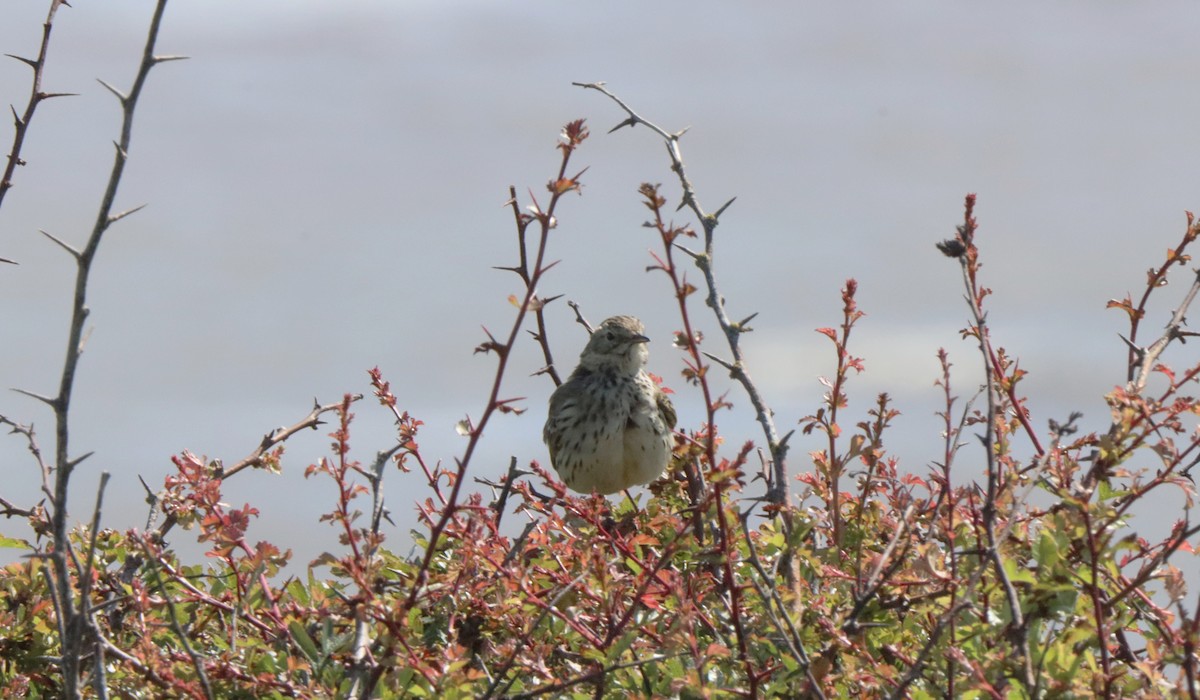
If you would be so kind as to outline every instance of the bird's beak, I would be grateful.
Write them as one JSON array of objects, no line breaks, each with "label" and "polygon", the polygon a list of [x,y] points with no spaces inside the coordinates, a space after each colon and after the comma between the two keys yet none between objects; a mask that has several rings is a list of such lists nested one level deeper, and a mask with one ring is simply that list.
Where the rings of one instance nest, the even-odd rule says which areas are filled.
[{"label": "bird's beak", "polygon": [[647,343],[651,340],[646,336],[639,334],[631,337],[630,342],[635,344],[640,343]]}]

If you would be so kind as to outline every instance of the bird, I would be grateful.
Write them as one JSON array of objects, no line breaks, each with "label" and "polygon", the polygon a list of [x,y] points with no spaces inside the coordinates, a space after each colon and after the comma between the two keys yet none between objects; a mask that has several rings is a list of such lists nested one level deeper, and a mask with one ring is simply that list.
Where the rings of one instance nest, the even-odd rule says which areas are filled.
[{"label": "bird", "polygon": [[552,393],[542,438],[548,447],[552,466],[568,487],[583,494],[598,493],[607,495],[656,480],[664,472],[672,455],[676,414],[671,401],[644,369],[648,359],[647,338],[642,321],[630,316],[615,316],[605,320],[593,332],[569,378]]}]

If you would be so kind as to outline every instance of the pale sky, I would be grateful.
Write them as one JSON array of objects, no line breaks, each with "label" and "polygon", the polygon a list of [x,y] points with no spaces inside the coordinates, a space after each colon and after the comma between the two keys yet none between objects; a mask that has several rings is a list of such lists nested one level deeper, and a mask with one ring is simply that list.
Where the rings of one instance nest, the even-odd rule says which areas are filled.
[{"label": "pale sky", "polygon": [[[718,228],[717,271],[732,316],[761,313],[744,342],[752,372],[784,433],[817,407],[833,362],[832,346],[812,329],[839,323],[839,287],[857,277],[864,318],[851,345],[869,370],[852,381],[847,424],[862,419],[878,391],[889,391],[902,411],[889,442],[904,468],[921,473],[940,450],[936,350],[949,349],[963,396],[973,393],[979,359],[957,332],[968,323],[957,266],[933,249],[961,219],[963,195],[975,191],[994,338],[1022,361],[1036,426],[1080,409],[1087,430],[1108,424],[1102,394],[1124,379],[1123,319],[1104,302],[1134,291],[1184,231],[1184,210],[1200,208],[1196,9],[1192,3],[847,3],[255,2],[177,0],[168,7],[157,52],[192,57],[155,68],[143,94],[117,209],[149,205],[108,232],[93,273],[91,334],[74,397],[74,451],[96,451],[75,475],[72,515],[85,520],[100,470],[113,472],[104,523],[112,528],[142,525],[145,509],[137,474],[158,485],[182,449],[235,463],[267,432],[349,392],[369,392],[366,369],[381,366],[405,408],[426,423],[419,440],[427,460],[452,462],[464,445],[453,424],[483,410],[494,359],[472,354],[485,326],[499,332],[510,325],[516,277],[493,269],[516,260],[511,212],[502,207],[509,185],[541,195],[557,164],[556,137],[564,122],[586,117],[594,133],[573,162],[588,167],[583,195],[563,202],[550,256],[561,260],[540,291],[578,301],[594,322],[617,313],[639,315],[652,338],[650,368],[675,388],[682,424],[695,427],[702,414],[699,395],[684,384],[670,336],[679,326],[665,277],[643,272],[656,245],[635,190],[643,180],[674,186],[662,147],[647,129],[603,133],[623,118],[615,104],[570,82],[602,80],[644,115],[671,130],[691,127],[681,147],[704,206],[739,197]],[[117,105],[95,77],[125,90],[132,80],[153,2],[80,0],[57,15],[44,89],[81,94],[39,107],[13,188],[0,211],[0,256],[21,262],[0,270],[8,340],[0,348],[1,385],[53,394],[61,367],[74,265],[38,229],[81,243],[95,214],[120,121]],[[336,543],[336,532],[316,519],[333,506],[328,482],[302,479],[305,466],[328,452],[325,430],[289,442],[284,476],[245,472],[227,484],[228,503],[252,502],[263,511],[249,536],[294,548],[300,565]],[[475,457],[472,474],[495,478],[513,456],[547,462],[540,435],[550,380],[526,377],[541,364],[532,343],[515,357],[505,395],[528,397],[526,415],[498,417]],[[9,3],[0,22],[0,53],[35,55],[48,2]],[[21,440],[0,440],[1,495],[21,505],[36,502],[38,477]],[[419,474],[385,478],[396,551],[407,552],[413,502],[427,494]],[[392,443],[389,415],[365,399],[352,441],[363,462]],[[569,371],[584,339],[562,300],[549,313],[560,371]],[[49,452],[53,421],[43,405],[4,391],[0,413],[36,425]],[[0,63],[0,98],[23,110],[31,71],[10,59]],[[741,392],[722,425],[730,446],[760,437]],[[1181,275],[1156,306],[1145,330],[1164,324],[1186,286]],[[798,474],[818,440],[797,437],[790,467]],[[715,341],[714,325],[697,297],[692,316]],[[1166,359],[1194,363],[1196,348],[1187,344]],[[186,552],[190,535],[176,531],[172,541]]]}]

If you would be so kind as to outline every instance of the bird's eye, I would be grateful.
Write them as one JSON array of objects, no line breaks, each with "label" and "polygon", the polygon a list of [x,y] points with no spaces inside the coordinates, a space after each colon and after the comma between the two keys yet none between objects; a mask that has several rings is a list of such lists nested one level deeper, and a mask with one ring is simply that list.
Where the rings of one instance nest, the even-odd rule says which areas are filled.
[{"label": "bird's eye", "polygon": [[615,334],[611,331],[607,331],[606,334],[606,339],[610,341],[616,340],[615,339]]}]

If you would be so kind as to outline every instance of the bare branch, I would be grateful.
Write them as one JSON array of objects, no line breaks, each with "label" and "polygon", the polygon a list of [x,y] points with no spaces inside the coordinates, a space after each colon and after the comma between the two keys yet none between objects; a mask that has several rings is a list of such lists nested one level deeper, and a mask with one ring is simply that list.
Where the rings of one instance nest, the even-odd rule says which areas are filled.
[{"label": "bare branch", "polygon": [[61,0],[52,0],[47,16],[43,24],[42,38],[37,57],[32,59],[10,54],[4,54],[31,67],[33,74],[30,95],[22,116],[18,116],[15,107],[10,107],[13,113],[15,128],[12,144],[8,152],[7,163],[3,173],[0,177],[0,206],[8,190],[12,187],[16,166],[26,164],[21,156],[22,148],[31,122],[38,104],[50,97],[66,95],[70,93],[46,93],[41,89],[55,16],[60,5],[67,4]]},{"label": "bare branch", "polygon": [[[256,448],[248,455],[229,468],[224,470],[221,475],[222,479],[227,479],[245,469],[262,465],[268,451],[285,441],[295,434],[307,429],[314,429],[323,423],[320,418],[323,414],[337,410],[341,406],[341,401],[322,405],[314,401],[314,407],[310,413],[298,422],[290,427],[281,427],[266,434]],[[358,394],[351,397],[352,402],[361,400],[362,395]]]},{"label": "bare branch", "polygon": [[589,334],[593,333],[594,328],[586,319],[583,315],[579,304],[574,301],[568,301],[568,306],[574,311],[576,322],[583,326]]},{"label": "bare branch", "polygon": [[[142,60],[129,93],[124,96],[105,83],[101,82],[121,98],[123,116],[120,139],[116,142],[117,151],[97,216],[86,244],[80,251],[49,235],[45,234],[73,255],[76,261],[76,275],[71,318],[58,395],[51,399],[21,390],[20,392],[50,404],[54,412],[56,428],[55,465],[51,520],[54,549],[51,560],[54,580],[60,599],[58,609],[63,646],[61,669],[64,682],[63,697],[78,698],[84,651],[83,631],[90,619],[85,600],[81,598],[79,608],[74,604],[72,579],[66,558],[67,552],[73,555],[68,529],[68,496],[70,479],[74,469],[88,455],[72,460],[69,456],[69,416],[76,372],[85,341],[85,323],[89,313],[87,305],[88,283],[94,259],[104,233],[112,222],[111,212],[128,157],[134,112],[150,69],[154,66],[153,51],[167,0],[158,0],[149,27]],[[46,99],[36,88],[35,97]],[[52,14],[61,0],[56,0],[52,8]],[[51,27],[47,21],[46,36]]]},{"label": "bare branch", "polygon": [[1200,270],[1195,270],[1195,278],[1183,299],[1172,315],[1161,336],[1145,349],[1139,349],[1131,340],[1121,337],[1136,352],[1138,365],[1136,373],[1127,386],[1127,391],[1132,394],[1141,394],[1150,375],[1158,363],[1158,359],[1172,341],[1182,339],[1185,335],[1182,329],[1186,322],[1186,314],[1200,290]]}]

